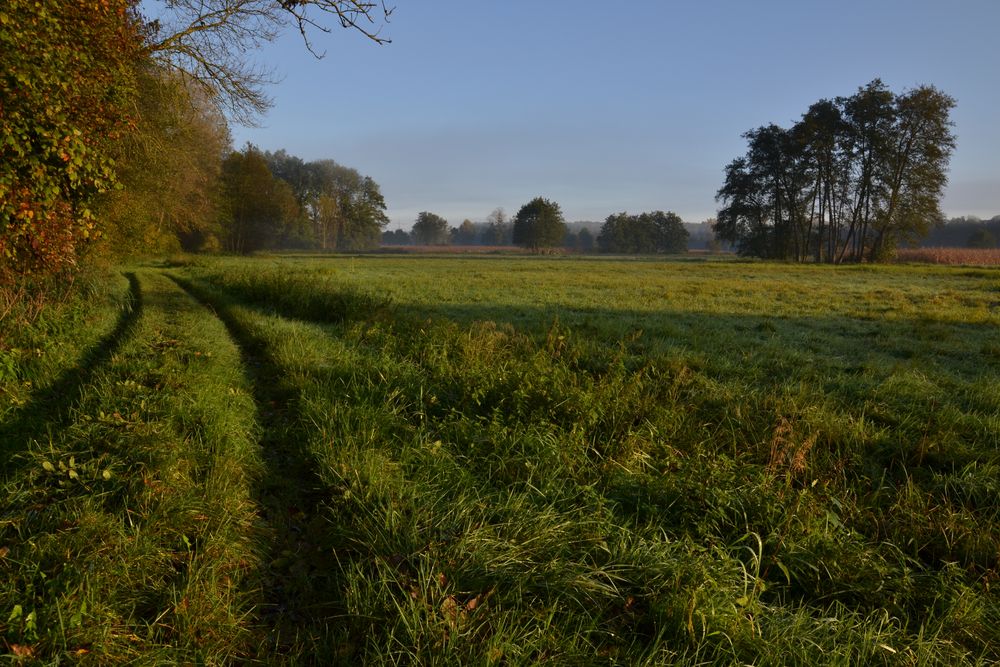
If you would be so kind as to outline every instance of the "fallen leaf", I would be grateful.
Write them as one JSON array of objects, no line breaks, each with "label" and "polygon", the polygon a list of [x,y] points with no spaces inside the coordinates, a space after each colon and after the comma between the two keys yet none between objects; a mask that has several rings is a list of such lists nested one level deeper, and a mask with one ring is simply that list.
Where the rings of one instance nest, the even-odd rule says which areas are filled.
[{"label": "fallen leaf", "polygon": [[11,644],[10,647],[12,653],[19,658],[31,658],[35,657],[35,652],[34,647],[23,645]]}]

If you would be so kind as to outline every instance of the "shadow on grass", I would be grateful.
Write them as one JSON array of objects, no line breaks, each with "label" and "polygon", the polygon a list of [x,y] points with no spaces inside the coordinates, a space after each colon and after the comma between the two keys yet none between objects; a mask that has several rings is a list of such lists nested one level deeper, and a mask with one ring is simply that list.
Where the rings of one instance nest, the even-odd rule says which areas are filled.
[{"label": "shadow on grass", "polygon": [[21,467],[17,460],[17,455],[25,451],[31,442],[39,440],[58,429],[65,427],[70,422],[72,406],[77,402],[81,389],[90,382],[97,368],[106,363],[119,349],[142,312],[142,293],[135,273],[125,273],[129,286],[125,303],[115,327],[85,354],[79,366],[68,369],[48,387],[40,392],[19,408],[11,418],[0,425],[0,468],[8,476]]},{"label": "shadow on grass", "polygon": [[262,600],[255,612],[261,633],[260,656],[303,656],[310,662],[320,659],[324,648],[331,647],[332,618],[342,614],[341,596],[335,556],[326,544],[329,529],[321,502],[330,495],[317,474],[317,462],[307,449],[308,435],[302,425],[297,405],[300,400],[300,391],[286,380],[269,352],[267,342],[234,317],[225,299],[181,278],[167,274],[171,280],[219,317],[239,349],[243,368],[251,386],[261,433],[259,444],[265,469],[253,492],[264,526],[266,545],[257,584]]}]

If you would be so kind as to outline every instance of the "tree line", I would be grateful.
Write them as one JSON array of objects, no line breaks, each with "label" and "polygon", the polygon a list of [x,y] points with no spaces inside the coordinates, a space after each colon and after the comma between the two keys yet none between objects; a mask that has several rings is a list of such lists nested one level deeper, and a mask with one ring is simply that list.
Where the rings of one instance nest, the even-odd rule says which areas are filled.
[{"label": "tree line", "polygon": [[[378,184],[371,178],[329,159],[307,162],[282,150],[264,153],[249,144],[243,151],[230,153],[222,162],[222,190],[224,198],[224,215],[219,237],[228,252],[247,253],[268,248],[340,250],[355,251],[375,248],[380,244],[382,229],[388,222],[385,203]],[[200,236],[187,245],[189,250],[214,249],[220,245]]]},{"label": "tree line", "polygon": [[920,246],[931,247],[960,247],[990,249],[1000,247],[1000,214],[987,220],[972,216],[953,218],[943,224],[935,226],[921,242]]},{"label": "tree line", "polygon": [[[249,52],[287,29],[298,30],[311,51],[310,35],[340,24],[380,44],[384,5],[350,0],[298,0],[294,2],[199,0],[141,3],[134,0],[6,0],[0,16],[0,277],[57,276],[74,271],[81,262],[186,248],[245,252],[271,247],[357,250],[381,242],[386,207],[375,181],[331,160],[307,162],[281,151],[232,150],[229,122],[251,122],[269,103],[263,91],[271,77],[250,64]],[[949,116],[955,100],[927,85],[896,95],[877,79],[851,96],[816,102],[791,129],[770,125],[747,132],[748,152],[726,167],[715,234],[742,253],[782,259],[834,262],[885,259],[899,243],[920,238],[941,217],[939,202],[955,141]],[[613,253],[680,251],[682,230],[672,212],[610,215],[598,234],[577,229],[568,237],[558,204],[536,197],[509,220],[502,212],[480,225],[466,221],[446,234],[449,241],[516,245],[535,250],[564,245]],[[428,230],[414,228],[410,239],[425,243],[442,242],[440,224],[428,215]],[[154,20],[142,14],[151,7],[161,11]],[[976,243],[989,243],[991,232],[985,229]]]},{"label": "tree line", "polygon": [[792,128],[770,124],[745,133],[749,150],[726,167],[724,183],[716,197],[723,204],[715,228],[717,237],[733,244],[741,254],[777,259],[837,263],[847,261],[878,261],[890,258],[899,243],[919,241],[943,216],[938,205],[947,181],[946,169],[956,142],[949,115],[956,101],[932,86],[923,86],[895,95],[878,78],[848,97],[816,101]]},{"label": "tree line", "polygon": [[578,229],[571,229],[565,221],[559,204],[539,196],[524,205],[512,219],[508,219],[504,210],[499,207],[489,214],[485,223],[475,223],[467,219],[457,227],[450,227],[448,221],[440,215],[426,211],[420,212],[409,232],[396,230],[383,233],[383,243],[387,245],[478,245],[495,246],[514,245],[537,251],[561,247],[582,252],[599,251],[618,254],[648,254],[685,252],[689,234],[679,216],[672,212],[657,211],[632,215],[624,212],[608,216],[596,236],[587,226],[577,223]]},{"label": "tree line", "polygon": [[[271,76],[252,65],[248,53],[287,28],[297,30],[311,49],[310,35],[334,25],[355,29],[377,43],[387,41],[379,35],[385,9],[374,3],[345,0],[301,0],[294,2],[199,0],[141,3],[136,0],[7,0],[0,9],[0,194],[0,275],[4,282],[72,273],[81,263],[136,254],[158,254],[183,247],[214,247],[243,252],[273,243],[355,248],[377,243],[384,221],[383,204],[375,182],[335,163],[301,164],[310,181],[296,181],[278,155],[262,155],[257,149],[232,152],[228,122],[250,122],[270,104],[263,91]],[[148,18],[143,11],[159,11],[157,19]]]}]

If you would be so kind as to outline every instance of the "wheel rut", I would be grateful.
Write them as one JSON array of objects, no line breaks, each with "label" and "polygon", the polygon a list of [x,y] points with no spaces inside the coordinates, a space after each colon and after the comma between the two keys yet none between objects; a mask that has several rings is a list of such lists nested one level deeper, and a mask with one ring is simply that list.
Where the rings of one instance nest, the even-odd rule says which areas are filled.
[{"label": "wheel rut", "polygon": [[316,461],[307,448],[308,435],[299,414],[300,391],[289,383],[270,353],[267,342],[236,318],[229,304],[194,283],[168,273],[167,277],[218,317],[239,349],[244,371],[252,388],[260,432],[258,441],[265,470],[253,489],[261,518],[262,564],[254,585],[259,591],[259,603],[255,611],[255,622],[260,633],[259,658],[271,663],[282,654],[316,660],[320,654],[328,654],[336,636],[341,636],[335,619],[342,614],[335,556],[325,537],[329,532],[329,523],[324,516],[323,501],[330,496],[317,473]]},{"label": "wheel rut", "polygon": [[84,356],[78,366],[68,369],[48,387],[19,409],[14,416],[0,426],[0,467],[8,476],[12,476],[20,466],[16,455],[24,451],[30,442],[44,438],[47,434],[64,427],[70,422],[73,406],[77,404],[81,388],[89,384],[97,369],[104,364],[119,350],[142,313],[142,295],[137,275],[130,272],[124,274],[129,284],[120,315],[113,329],[99,340]]}]

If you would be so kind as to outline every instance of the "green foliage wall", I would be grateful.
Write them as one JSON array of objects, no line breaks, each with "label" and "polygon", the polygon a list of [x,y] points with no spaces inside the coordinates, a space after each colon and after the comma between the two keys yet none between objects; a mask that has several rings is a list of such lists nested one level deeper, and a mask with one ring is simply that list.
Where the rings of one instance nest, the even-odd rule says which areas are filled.
[{"label": "green foliage wall", "polygon": [[83,243],[101,234],[91,209],[95,196],[116,186],[117,179],[109,147],[127,130],[136,89],[135,68],[141,46],[139,23],[128,0],[64,2],[60,0],[9,0],[0,14],[0,179],[0,259],[7,270],[53,273],[72,268],[81,254]]}]

